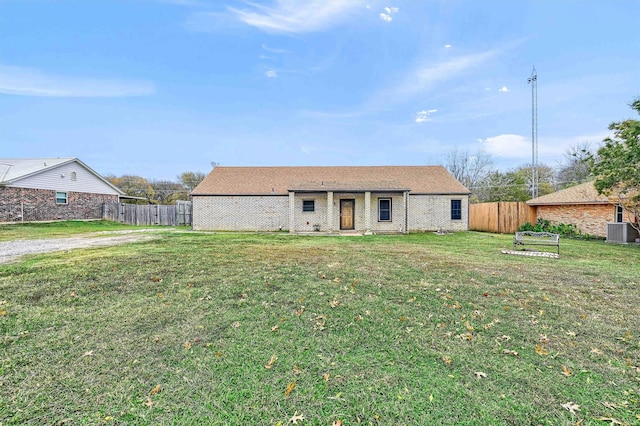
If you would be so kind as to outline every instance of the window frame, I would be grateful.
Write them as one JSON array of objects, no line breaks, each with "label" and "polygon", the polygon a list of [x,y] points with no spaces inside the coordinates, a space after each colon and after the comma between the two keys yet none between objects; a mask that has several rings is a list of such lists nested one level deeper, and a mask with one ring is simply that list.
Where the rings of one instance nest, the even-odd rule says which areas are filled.
[{"label": "window frame", "polygon": [[[56,191],[55,194],[55,201],[56,205],[67,205],[68,203],[68,192],[64,191]],[[64,197],[59,196],[59,194],[64,194]],[[64,203],[59,201],[63,199],[64,199]]]},{"label": "window frame", "polygon": [[618,223],[623,223],[624,221],[624,210],[622,206],[620,205],[616,205],[615,208],[615,222]]},{"label": "window frame", "polygon": [[74,171],[73,170],[70,174],[70,180],[73,181],[77,181],[77,173]]},{"label": "window frame", "polygon": [[[462,220],[462,200],[460,199],[451,199],[450,208],[450,214],[451,220]],[[454,205],[457,204],[457,206]]]},{"label": "window frame", "polygon": [[302,200],[302,212],[305,213],[310,213],[315,212],[315,200],[313,199],[311,200]]},{"label": "window frame", "polygon": [[[378,222],[392,222],[392,198],[388,197],[384,197],[386,198],[378,198]],[[388,201],[388,209],[385,209],[381,208],[381,203],[384,201]],[[387,210],[388,210],[388,219],[383,219],[382,217],[382,213],[383,211],[387,212]]]}]

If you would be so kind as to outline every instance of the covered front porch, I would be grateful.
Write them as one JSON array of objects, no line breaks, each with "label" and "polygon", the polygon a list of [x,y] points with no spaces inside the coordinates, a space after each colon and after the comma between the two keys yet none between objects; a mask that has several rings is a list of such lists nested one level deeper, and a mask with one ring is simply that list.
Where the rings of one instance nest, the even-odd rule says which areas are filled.
[{"label": "covered front porch", "polygon": [[408,196],[410,189],[402,187],[395,182],[376,182],[367,184],[357,183],[342,184],[338,182],[306,182],[289,188],[289,233],[312,233],[358,235],[368,235],[376,233],[408,233]]}]

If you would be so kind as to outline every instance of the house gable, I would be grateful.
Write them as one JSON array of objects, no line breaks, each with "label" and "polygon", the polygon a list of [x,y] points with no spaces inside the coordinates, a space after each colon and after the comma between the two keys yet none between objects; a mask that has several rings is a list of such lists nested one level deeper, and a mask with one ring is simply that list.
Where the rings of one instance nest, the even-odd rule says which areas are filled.
[{"label": "house gable", "polygon": [[119,196],[124,194],[121,190],[113,185],[75,157],[65,159],[0,159],[0,183],[7,187],[51,190],[56,191],[114,195]]}]

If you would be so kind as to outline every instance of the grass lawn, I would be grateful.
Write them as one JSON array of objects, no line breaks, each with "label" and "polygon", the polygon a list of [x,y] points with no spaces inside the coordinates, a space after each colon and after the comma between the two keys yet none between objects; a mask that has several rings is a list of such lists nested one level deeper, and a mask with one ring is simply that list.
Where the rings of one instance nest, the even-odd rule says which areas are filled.
[{"label": "grass lawn", "polygon": [[[74,221],[24,223],[20,224],[0,225],[0,242],[15,240],[52,238],[67,237],[90,232],[97,232],[142,229],[139,227],[122,224],[115,222],[100,220],[93,220],[89,221]],[[156,226],[155,228],[161,228]]]},{"label": "grass lawn", "polygon": [[147,424],[312,425],[543,424],[640,424],[640,247],[611,245],[598,241],[561,240],[561,259],[503,255],[500,250],[511,247],[511,236],[471,233],[352,237],[322,237],[245,234],[205,234],[180,232],[147,242],[34,256],[15,264],[0,265],[0,424]]}]

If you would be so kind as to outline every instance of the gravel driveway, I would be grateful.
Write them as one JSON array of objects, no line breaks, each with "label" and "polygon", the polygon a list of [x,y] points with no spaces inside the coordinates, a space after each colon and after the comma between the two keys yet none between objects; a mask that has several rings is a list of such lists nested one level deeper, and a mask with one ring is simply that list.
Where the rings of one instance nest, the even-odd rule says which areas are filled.
[{"label": "gravel driveway", "polygon": [[0,242],[0,264],[6,263],[17,260],[21,255],[42,253],[92,247],[109,246],[132,242],[144,241],[161,237],[156,234],[157,230],[151,229],[140,229],[142,230],[108,231],[80,235],[74,237],[50,239],[30,240],[17,240],[4,242]]}]

